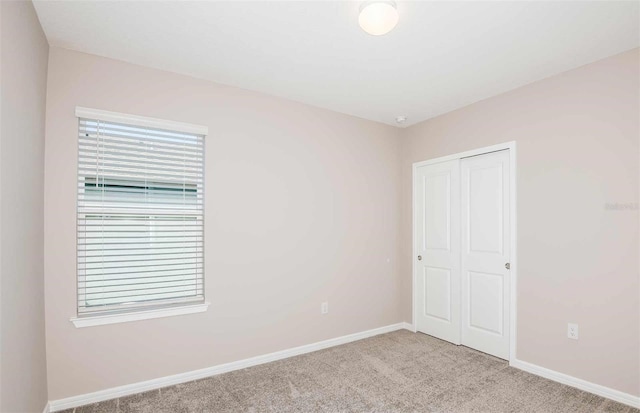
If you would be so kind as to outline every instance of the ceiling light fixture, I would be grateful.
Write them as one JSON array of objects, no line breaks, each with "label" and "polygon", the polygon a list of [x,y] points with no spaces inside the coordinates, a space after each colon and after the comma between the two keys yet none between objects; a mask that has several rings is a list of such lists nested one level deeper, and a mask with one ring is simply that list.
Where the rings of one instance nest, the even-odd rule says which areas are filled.
[{"label": "ceiling light fixture", "polygon": [[378,36],[383,35],[389,32],[397,25],[399,18],[395,2],[393,1],[374,0],[370,1],[367,1],[360,6],[359,24],[362,29],[369,34]]}]

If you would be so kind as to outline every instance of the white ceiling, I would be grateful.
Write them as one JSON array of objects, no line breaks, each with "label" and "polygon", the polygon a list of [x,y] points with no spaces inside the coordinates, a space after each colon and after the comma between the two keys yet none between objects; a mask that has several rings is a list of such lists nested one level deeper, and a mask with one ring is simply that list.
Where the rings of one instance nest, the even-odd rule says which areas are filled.
[{"label": "white ceiling", "polygon": [[313,1],[137,2],[87,1],[34,1],[36,10],[51,45],[85,52],[246,88],[393,125],[398,114],[407,116],[407,126],[520,86],[639,46],[640,29],[639,1],[572,2],[416,2],[398,1],[400,22],[390,34],[378,37],[368,35],[359,28],[357,18],[360,2]]}]

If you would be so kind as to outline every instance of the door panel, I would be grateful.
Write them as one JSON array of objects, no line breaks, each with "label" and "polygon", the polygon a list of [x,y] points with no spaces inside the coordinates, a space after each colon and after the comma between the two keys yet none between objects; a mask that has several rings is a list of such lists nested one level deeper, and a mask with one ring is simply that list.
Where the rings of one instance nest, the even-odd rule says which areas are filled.
[{"label": "door panel", "polygon": [[502,334],[503,330],[502,316],[503,308],[503,280],[501,275],[474,272],[468,271],[469,295],[469,326],[473,328],[496,334]]},{"label": "door panel", "polygon": [[451,270],[424,266],[424,295],[426,298],[424,304],[424,314],[429,316],[438,318],[451,323]]},{"label": "door panel", "polygon": [[481,161],[474,158],[475,165],[466,170],[468,179],[468,206],[469,240],[468,250],[472,252],[502,253],[503,243],[503,186],[502,181],[504,172],[501,164],[493,165],[477,165]]},{"label": "door panel", "polygon": [[468,158],[461,159],[462,249],[461,253],[462,295],[462,327],[461,338],[462,344],[505,359],[509,357],[509,331],[510,277],[505,265],[509,260],[510,231],[509,202],[509,151],[501,151]]},{"label": "door panel", "polygon": [[458,160],[417,167],[414,192],[416,228],[416,254],[414,258],[416,265],[416,310],[416,326],[417,330],[460,345],[460,215],[459,190],[460,186],[459,175],[460,169]]},{"label": "door panel", "polygon": [[442,171],[444,172],[424,176],[424,182],[423,186],[425,203],[424,208],[424,241],[423,246],[424,250],[441,250],[448,251],[450,248],[450,235],[451,205],[450,201],[451,193],[451,175],[450,171]]}]

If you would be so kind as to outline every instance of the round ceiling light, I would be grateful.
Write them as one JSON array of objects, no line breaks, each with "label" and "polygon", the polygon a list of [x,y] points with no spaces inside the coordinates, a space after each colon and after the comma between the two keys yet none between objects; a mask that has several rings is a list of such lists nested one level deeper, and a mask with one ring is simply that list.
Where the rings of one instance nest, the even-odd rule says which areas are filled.
[{"label": "round ceiling light", "polygon": [[362,29],[369,34],[378,36],[383,35],[389,32],[397,25],[399,17],[394,1],[373,0],[363,3],[360,9],[359,20],[359,24]]}]

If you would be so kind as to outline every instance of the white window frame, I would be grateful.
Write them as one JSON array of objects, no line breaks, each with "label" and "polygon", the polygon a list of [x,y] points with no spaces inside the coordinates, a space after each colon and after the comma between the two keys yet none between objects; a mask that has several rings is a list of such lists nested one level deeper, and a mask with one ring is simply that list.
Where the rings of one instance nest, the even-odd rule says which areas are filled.
[{"label": "white window frame", "polygon": [[[114,313],[79,315],[70,318],[71,322],[78,328],[109,324],[172,316],[205,312],[211,304],[205,300],[200,303],[173,304],[164,307],[132,309],[119,313]],[[75,113],[76,117],[81,118],[136,125],[137,126],[161,129],[208,136],[208,126],[178,122],[114,112],[80,107],[76,107]],[[74,278],[75,289],[78,289],[77,271]],[[76,301],[79,295],[76,294]]]}]

